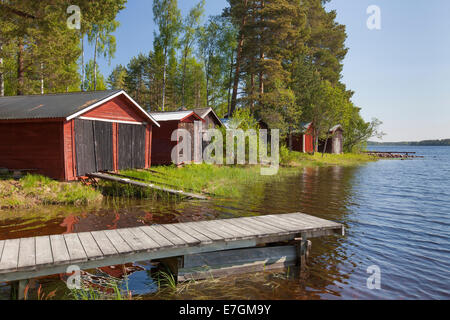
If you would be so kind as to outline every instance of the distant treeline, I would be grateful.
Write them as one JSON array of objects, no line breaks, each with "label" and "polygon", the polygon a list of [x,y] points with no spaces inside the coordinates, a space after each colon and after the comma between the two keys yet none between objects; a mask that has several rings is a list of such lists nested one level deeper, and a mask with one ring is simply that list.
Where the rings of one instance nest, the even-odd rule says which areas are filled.
[{"label": "distant treeline", "polygon": [[450,146],[450,139],[443,139],[441,140],[428,140],[412,142],[376,142],[370,141],[369,140],[368,145],[389,146]]}]

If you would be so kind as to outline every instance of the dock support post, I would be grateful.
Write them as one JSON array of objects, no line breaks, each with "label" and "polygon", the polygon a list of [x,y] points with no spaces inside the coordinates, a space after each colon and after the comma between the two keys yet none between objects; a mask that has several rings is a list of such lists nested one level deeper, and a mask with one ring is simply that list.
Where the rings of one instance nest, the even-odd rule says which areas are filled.
[{"label": "dock support post", "polygon": [[299,271],[302,272],[306,267],[307,261],[309,257],[310,252],[312,245],[312,241],[308,240],[307,239],[306,233],[302,233],[300,238],[296,238],[297,257],[298,261],[297,262],[297,266],[299,267]]},{"label": "dock support post", "polygon": [[28,284],[28,280],[18,280],[20,281],[15,281],[10,284],[11,286],[11,291],[10,296],[11,300],[24,300],[25,298],[25,291],[26,287]]},{"label": "dock support post", "polygon": [[175,257],[162,259],[157,260],[167,268],[173,276],[176,283],[178,284],[178,274],[179,274],[178,270],[182,268],[183,268],[184,260],[184,256],[177,256],[179,257]]}]

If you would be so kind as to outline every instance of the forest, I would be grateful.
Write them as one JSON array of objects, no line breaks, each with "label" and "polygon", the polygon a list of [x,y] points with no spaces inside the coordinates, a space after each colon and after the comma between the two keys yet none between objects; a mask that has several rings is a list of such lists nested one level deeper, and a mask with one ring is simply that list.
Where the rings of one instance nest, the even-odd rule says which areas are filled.
[{"label": "forest", "polygon": [[[114,33],[120,26],[117,16],[127,5],[127,0],[77,1],[55,0],[0,0],[0,96],[38,94],[113,89],[124,89],[141,105],[149,111],[166,111],[210,107],[221,117],[232,116],[243,111],[257,121],[263,121],[271,128],[278,128],[285,139],[302,130],[305,123],[313,122],[315,141],[326,136],[330,128],[339,123],[344,127],[344,148],[348,152],[364,148],[369,138],[383,136],[379,131],[380,121],[374,118],[369,123],[360,116],[361,108],[352,102],[353,93],[342,81],[343,62],[349,49],[344,45],[347,37],[345,26],[337,23],[335,11],[326,10],[327,0],[228,0],[228,5],[219,16],[205,16],[205,0],[193,1],[191,11],[183,17],[176,0],[153,0],[153,15],[155,24],[153,48],[150,52],[133,57],[126,65],[116,65],[110,75],[102,75],[98,66],[98,59],[112,60],[120,43],[116,43]],[[68,28],[68,7],[75,4],[80,8],[81,17],[80,29]],[[86,41],[94,47],[93,60],[85,61]]]}]

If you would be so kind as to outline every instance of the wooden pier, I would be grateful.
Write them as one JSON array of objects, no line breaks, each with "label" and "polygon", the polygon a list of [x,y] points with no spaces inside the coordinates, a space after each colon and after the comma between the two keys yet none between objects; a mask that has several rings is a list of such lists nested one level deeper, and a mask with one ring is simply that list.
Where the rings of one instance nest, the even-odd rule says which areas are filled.
[{"label": "wooden pier", "polygon": [[[288,248],[277,250],[272,246],[294,245],[301,264],[306,260],[307,239],[335,234],[344,235],[344,228],[341,224],[300,213],[273,215],[159,225],[120,229],[4,240],[0,241],[0,282],[12,282],[19,292],[24,288],[28,279],[57,274],[66,273],[68,267],[74,265],[83,270],[142,261],[160,260],[166,258],[177,258],[177,265],[173,271],[184,270],[180,278],[202,278],[198,274],[189,276],[189,269],[198,265],[195,261],[206,257],[205,254],[211,253],[208,259],[214,261],[214,255],[222,251],[224,257],[235,254],[240,250],[256,249],[255,257],[267,259],[271,257],[270,250],[278,252],[275,257],[278,264],[292,260],[292,249]],[[248,261],[243,261],[244,267],[248,267]],[[270,245],[265,252],[260,250]],[[230,264],[228,270],[234,269]],[[283,259],[283,251],[287,258]],[[185,269],[184,261],[188,262]]]},{"label": "wooden pier", "polygon": [[209,199],[206,196],[174,189],[166,187],[156,185],[152,183],[146,183],[134,180],[130,177],[128,178],[122,177],[118,175],[113,175],[106,173],[92,173],[87,175],[88,177],[96,179],[100,179],[113,182],[117,182],[123,184],[127,184],[143,188],[148,188],[169,193],[191,199],[204,200]]}]

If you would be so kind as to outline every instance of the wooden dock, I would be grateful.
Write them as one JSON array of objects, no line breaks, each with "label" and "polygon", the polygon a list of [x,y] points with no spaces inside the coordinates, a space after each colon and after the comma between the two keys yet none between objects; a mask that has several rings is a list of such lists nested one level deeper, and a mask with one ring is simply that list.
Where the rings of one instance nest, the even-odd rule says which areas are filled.
[{"label": "wooden dock", "polygon": [[156,185],[152,183],[146,183],[134,180],[130,176],[130,178],[121,177],[117,175],[114,176],[106,173],[92,173],[86,175],[91,178],[100,179],[113,182],[117,182],[123,184],[127,184],[139,187],[152,189],[165,192],[176,195],[184,197],[191,199],[204,200],[209,199],[206,196],[188,192],[181,190],[177,190],[170,188]]},{"label": "wooden dock", "polygon": [[289,241],[300,240],[304,251],[307,239],[335,234],[344,235],[344,228],[341,224],[300,213],[238,218],[219,220],[181,223],[89,232],[5,240],[0,241],[0,282],[12,282],[21,283],[28,279],[56,274],[65,273],[69,266],[76,265],[83,270],[107,266],[175,257],[186,257],[194,255],[247,248],[254,248],[269,244],[278,244]]}]

